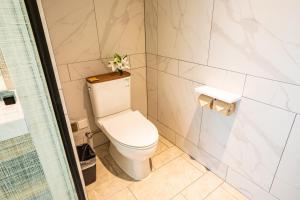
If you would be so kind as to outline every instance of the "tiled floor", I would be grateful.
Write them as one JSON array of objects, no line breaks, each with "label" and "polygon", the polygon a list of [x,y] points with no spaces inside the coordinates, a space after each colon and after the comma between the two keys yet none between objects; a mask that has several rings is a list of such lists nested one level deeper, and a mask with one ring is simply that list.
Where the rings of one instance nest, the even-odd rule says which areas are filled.
[{"label": "tiled floor", "polygon": [[108,149],[109,143],[96,148],[97,160],[97,181],[87,187],[87,189],[89,200],[169,200],[167,199],[176,200],[248,200],[244,196],[237,191],[197,162],[193,160],[187,155],[164,138],[161,136],[156,153],[152,158],[153,170],[152,174],[144,180],[140,181],[134,181],[120,169],[109,154]]}]

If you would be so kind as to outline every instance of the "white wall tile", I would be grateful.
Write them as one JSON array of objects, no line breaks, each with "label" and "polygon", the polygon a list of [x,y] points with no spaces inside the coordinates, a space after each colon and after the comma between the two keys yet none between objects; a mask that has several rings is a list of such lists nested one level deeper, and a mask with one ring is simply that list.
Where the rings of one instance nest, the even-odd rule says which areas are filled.
[{"label": "white wall tile", "polygon": [[244,96],[256,100],[275,106],[282,108],[289,111],[300,113],[300,86],[293,85],[280,82],[255,77],[251,76],[247,76],[246,84],[245,85]]},{"label": "white wall tile", "polygon": [[155,70],[151,68],[147,68],[147,94],[148,100],[147,98],[148,106],[148,115],[149,115],[155,119],[157,119],[157,82],[157,70]]},{"label": "white wall tile", "polygon": [[300,200],[300,175],[299,177],[300,161],[299,147],[300,141],[300,117],[298,114],[294,124],[282,158],[271,189],[271,193],[280,199],[285,200],[285,199],[292,200]]},{"label": "white wall tile", "polygon": [[178,75],[178,60],[170,58],[159,56],[157,58],[157,69],[164,72],[175,75]]},{"label": "white wall tile", "polygon": [[269,193],[265,191],[258,186],[248,180],[230,168],[229,169],[227,175],[226,181],[237,189],[243,194],[251,200],[279,200],[273,196]]},{"label": "white wall tile", "polygon": [[200,140],[200,147],[220,160],[236,170],[248,179],[256,183],[268,191],[270,187],[282,153],[294,116],[292,113],[276,108],[247,99],[242,99],[240,104],[237,109],[237,113],[228,117],[222,116],[218,113],[210,110],[204,109],[202,120]]},{"label": "white wall tile", "polygon": [[[248,179],[256,183],[266,190],[269,190],[287,138],[294,119],[294,114],[283,110],[243,98],[239,107],[238,112],[233,125],[231,129],[226,129],[231,132],[229,134],[224,130],[220,129],[219,134],[228,134],[227,139],[222,140],[225,147],[222,160],[231,167]],[[213,143],[211,143],[211,148],[213,148]],[[209,133],[213,135],[213,131]],[[219,136],[215,135],[216,139]]]},{"label": "white wall tile", "polygon": [[157,46],[158,42],[157,35],[158,9],[157,7],[158,3],[158,0],[145,0],[145,21],[146,41],[146,52],[149,53],[157,54]]},{"label": "white wall tile", "polygon": [[200,163],[202,164],[214,173],[220,177],[224,179],[225,179],[227,171],[227,165],[218,160],[214,157],[208,153],[206,152],[201,148],[199,148],[194,144],[189,141],[183,137],[177,134],[176,135],[176,145],[184,151],[191,156]]},{"label": "white wall tile", "polygon": [[147,67],[155,69],[157,69],[157,55],[149,54],[147,54],[146,57],[146,63]]},{"label": "white wall tile", "polygon": [[167,127],[163,124],[152,117],[150,116],[148,116],[148,119],[157,127],[159,134],[166,138],[167,139],[174,144],[175,144],[175,139],[176,133],[174,131]]},{"label": "white wall tile", "polygon": [[201,108],[198,104],[194,89],[196,86],[193,82],[176,77],[162,72],[158,72],[158,120],[195,144],[197,144],[199,137],[200,128],[201,120]]},{"label": "white wall tile", "polygon": [[84,61],[94,59],[96,59],[100,57],[96,26],[94,9],[93,0],[42,0],[42,2],[46,19],[51,41],[53,48],[55,56],[56,61],[58,65],[62,64],[66,64],[72,62]]},{"label": "white wall tile", "polygon": [[58,65],[57,68],[59,76],[59,78],[61,83],[64,82],[70,81],[70,77],[68,67],[68,65]]},{"label": "white wall tile", "polygon": [[211,67],[209,67],[202,65],[180,61],[179,64],[179,76],[204,84],[226,90],[227,91],[239,94],[241,95],[242,93],[245,79],[245,75],[238,73],[228,71]]},{"label": "white wall tile", "polygon": [[133,54],[135,55],[130,55],[130,68],[132,69],[142,67],[146,67],[146,55],[144,54]]},{"label": "white wall tile", "polygon": [[300,29],[295,19],[300,18],[300,2],[292,0],[283,1],[261,0],[243,0],[239,1],[231,0],[216,0],[215,2],[211,43],[210,47],[209,65],[240,72],[282,81],[300,84],[300,49],[299,45],[300,41],[299,37],[300,33]]},{"label": "white wall tile", "polygon": [[62,84],[63,93],[66,104],[67,109],[70,120],[75,120],[84,118],[88,118],[90,127],[92,131],[97,131],[98,129],[94,121],[94,117],[88,92],[85,80],[78,80],[74,81],[68,82]]},{"label": "white wall tile", "polygon": [[185,60],[192,61],[203,64],[207,63],[208,50],[209,46],[209,39],[211,24],[213,1],[209,0],[184,0],[180,1],[166,0],[158,0],[158,54],[164,56],[182,59]]},{"label": "white wall tile", "polygon": [[81,62],[69,64],[68,66],[71,80],[75,80],[84,79],[90,76],[92,76],[106,73],[111,72],[111,69],[107,67],[107,63],[106,60],[93,60],[91,61]]},{"label": "white wall tile", "polygon": [[229,116],[225,116],[213,110],[207,109],[209,108],[204,108],[203,111],[201,129],[200,139],[199,142],[199,146],[212,155],[221,160],[222,160],[224,156],[225,150],[227,147],[228,141],[231,136],[232,138],[232,132],[233,126],[236,120],[236,113],[233,113],[233,114]]},{"label": "white wall tile", "polygon": [[103,0],[95,1],[95,7],[99,40],[101,52],[101,58],[107,58],[113,56],[114,53],[117,52],[121,54],[126,54],[145,53],[145,40],[144,17],[144,0],[109,0],[111,1]]},{"label": "white wall tile", "polygon": [[131,108],[134,110],[139,110],[143,115],[147,117],[147,98],[146,79],[146,67],[141,67],[143,68],[139,68],[131,70]]}]

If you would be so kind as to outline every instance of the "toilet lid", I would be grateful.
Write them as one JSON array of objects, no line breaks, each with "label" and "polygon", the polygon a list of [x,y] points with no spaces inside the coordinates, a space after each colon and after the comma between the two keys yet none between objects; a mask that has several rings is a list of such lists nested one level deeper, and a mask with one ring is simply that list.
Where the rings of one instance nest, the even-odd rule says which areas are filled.
[{"label": "toilet lid", "polygon": [[158,138],[158,133],[156,127],[149,121],[138,111],[129,111],[131,112],[126,112],[116,115],[112,117],[103,118],[99,120],[99,124],[104,128],[107,134],[115,140],[120,143],[124,145],[139,148],[150,146],[157,142]]}]

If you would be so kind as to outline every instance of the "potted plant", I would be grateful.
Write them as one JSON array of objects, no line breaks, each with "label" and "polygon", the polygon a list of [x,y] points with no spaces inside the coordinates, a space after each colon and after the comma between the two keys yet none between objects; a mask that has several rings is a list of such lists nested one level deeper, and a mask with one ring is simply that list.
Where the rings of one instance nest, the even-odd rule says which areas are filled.
[{"label": "potted plant", "polygon": [[122,56],[117,53],[115,53],[113,58],[114,59],[108,62],[108,67],[112,69],[113,72],[117,72],[121,75],[122,75],[124,70],[127,69],[129,69],[129,64],[128,57],[127,55],[123,56]]}]

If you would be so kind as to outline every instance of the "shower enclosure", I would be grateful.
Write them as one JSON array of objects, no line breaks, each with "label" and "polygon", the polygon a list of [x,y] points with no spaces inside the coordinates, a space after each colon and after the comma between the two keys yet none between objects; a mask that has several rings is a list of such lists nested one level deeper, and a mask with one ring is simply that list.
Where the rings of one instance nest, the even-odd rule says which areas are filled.
[{"label": "shower enclosure", "polygon": [[16,200],[23,199],[41,199],[45,200],[52,199],[58,200],[79,199],[85,199],[84,193],[73,150],[74,145],[70,138],[57,84],[44,33],[36,0],[0,0],[0,199]]}]

